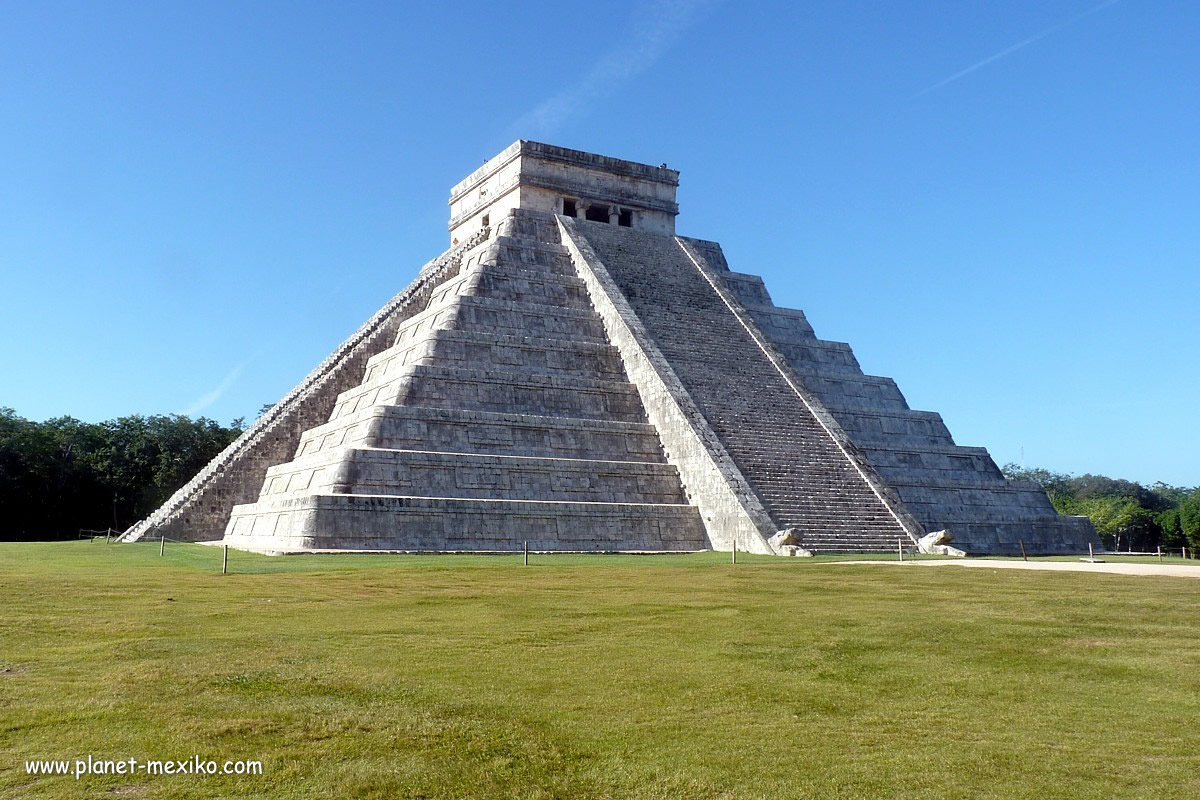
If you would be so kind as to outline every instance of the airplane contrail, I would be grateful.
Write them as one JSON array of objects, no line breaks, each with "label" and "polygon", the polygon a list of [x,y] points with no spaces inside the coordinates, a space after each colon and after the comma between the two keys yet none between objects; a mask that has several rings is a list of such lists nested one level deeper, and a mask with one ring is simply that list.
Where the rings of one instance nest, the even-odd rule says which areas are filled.
[{"label": "airplane contrail", "polygon": [[628,81],[654,64],[696,20],[712,0],[654,0],[639,11],[632,37],[604,55],[578,80],[520,117],[514,125],[520,136],[547,134],[560,127],[571,118],[588,110],[601,100],[617,91]]},{"label": "airplane contrail", "polygon": [[243,372],[246,362],[244,361],[230,370],[217,386],[192,402],[181,413],[185,416],[193,416],[205,410],[217,401],[237,380]]},{"label": "airplane contrail", "polygon": [[1065,21],[1044,30],[1005,48],[992,55],[929,86],[913,95],[910,99],[914,99],[936,90],[973,72],[997,60],[1009,55],[1083,19],[1103,9],[1117,4],[1121,0],[1105,0],[1105,1]]}]

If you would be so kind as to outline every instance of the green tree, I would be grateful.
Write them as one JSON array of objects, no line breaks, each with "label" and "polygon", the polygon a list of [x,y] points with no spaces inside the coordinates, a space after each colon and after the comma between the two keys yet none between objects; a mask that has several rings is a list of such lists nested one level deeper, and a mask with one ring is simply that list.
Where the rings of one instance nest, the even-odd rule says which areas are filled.
[{"label": "green tree", "polygon": [[67,416],[38,423],[21,418],[10,408],[0,409],[0,539],[73,538],[79,529],[124,528],[152,511],[242,432],[240,426],[225,427],[208,418],[192,419],[178,415],[128,416],[102,423],[85,423]]},{"label": "green tree", "polygon": [[1178,548],[1186,543],[1182,526],[1180,508],[1175,506],[1158,513],[1158,523],[1162,532],[1161,539],[1161,546],[1168,549]]},{"label": "green tree", "polygon": [[1185,506],[1200,490],[1172,486],[1160,482],[1147,487],[1135,482],[1091,474],[1072,476],[1037,468],[1025,469],[1013,464],[1003,466],[1003,473],[1010,479],[1033,480],[1043,485],[1058,513],[1088,516],[1105,543],[1109,548],[1151,551],[1160,546],[1175,547],[1191,540],[1187,531],[1195,529],[1196,542],[1192,546],[1200,548],[1200,499],[1196,500],[1197,510],[1185,512]]},{"label": "green tree", "polygon": [[1179,510],[1181,532],[1191,548],[1200,550],[1200,487],[1194,490],[1180,503]]}]

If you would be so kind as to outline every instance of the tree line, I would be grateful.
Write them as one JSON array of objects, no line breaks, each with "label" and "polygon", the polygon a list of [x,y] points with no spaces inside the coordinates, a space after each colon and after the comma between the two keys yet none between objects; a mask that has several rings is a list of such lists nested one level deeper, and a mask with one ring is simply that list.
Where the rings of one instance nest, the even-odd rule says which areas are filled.
[{"label": "tree line", "polygon": [[[226,426],[205,417],[194,419],[181,415],[128,416],[91,424],[67,416],[38,422],[22,418],[9,408],[0,408],[0,540],[71,539],[81,530],[124,529],[151,513],[245,430],[245,419],[236,419]],[[1186,488],[1157,483],[1147,487],[1135,482],[1088,474],[1076,476],[1009,464],[1002,468],[1009,479],[1034,480],[1043,486],[1059,513],[1089,516],[1107,548],[1123,550],[1150,551],[1184,547],[1200,551],[1200,487]]]},{"label": "tree line", "polygon": [[1158,548],[1200,550],[1200,487],[1189,488],[1172,486],[1159,482],[1148,487],[1136,482],[1089,474],[1074,476],[1037,468],[1027,469],[1008,463],[1002,469],[1007,478],[1036,481],[1046,490],[1055,508],[1062,514],[1087,516],[1092,522],[1106,547],[1110,549],[1152,552]]},{"label": "tree line", "polygon": [[24,419],[9,408],[0,408],[0,540],[74,539],[81,529],[125,529],[154,510],[245,430],[244,419],[236,419],[228,427],[203,417],[195,419],[180,415],[129,416],[98,423],[86,423],[67,416],[39,422]]}]

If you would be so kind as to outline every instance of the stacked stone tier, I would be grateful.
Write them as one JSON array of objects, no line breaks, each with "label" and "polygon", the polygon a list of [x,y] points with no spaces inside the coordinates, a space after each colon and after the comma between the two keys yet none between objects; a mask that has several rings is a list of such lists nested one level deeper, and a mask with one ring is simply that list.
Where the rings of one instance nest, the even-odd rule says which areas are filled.
[{"label": "stacked stone tier", "polygon": [[660,463],[574,459],[354,447],[337,450],[327,450],[268,469],[261,498],[310,493],[571,501],[614,503],[652,503],[681,504],[685,502],[675,467]]},{"label": "stacked stone tier", "polygon": [[249,503],[257,496],[267,467],[285,460],[294,451],[301,432],[328,418],[337,394],[361,381],[363,365],[369,357],[390,346],[400,325],[428,306],[431,297],[460,274],[464,264],[477,263],[488,233],[485,229],[428,263],[409,286],[392,298],[271,409],[264,414],[153,513],[130,528],[121,539],[130,543],[148,535],[196,541],[219,540],[226,530],[233,505]]},{"label": "stacked stone tier", "polygon": [[502,369],[518,367],[523,370],[562,375],[614,377],[622,381],[624,372],[619,356],[613,346],[597,341],[547,338],[486,332],[445,329],[435,331],[423,339],[406,341],[368,360],[364,383],[393,378],[413,364]]},{"label": "stacked stone tier", "polygon": [[893,380],[864,375],[849,345],[818,339],[802,311],[775,306],[760,277],[729,271],[717,244],[705,241],[702,252],[752,318],[803,381],[820,400],[926,530],[950,529],[961,548],[986,552],[1016,551],[1023,542],[1029,552],[1080,552],[1097,539],[1089,526],[1080,520],[1059,516],[1038,484],[1007,481],[985,448],[958,446],[939,414],[911,409]]},{"label": "stacked stone tier", "polygon": [[665,463],[656,430],[648,424],[471,410],[400,406],[373,406],[355,414],[344,416],[303,433],[297,453],[298,457],[346,445],[357,445],[390,449],[430,449],[442,452],[514,455],[554,458],[596,458],[609,461],[632,461]]},{"label": "stacked stone tier", "polygon": [[683,505],[599,503],[349,495],[311,495],[264,499],[254,504],[236,507],[227,532],[227,541],[239,547],[270,552],[341,550],[452,552],[518,552],[526,545],[533,551],[696,551],[708,546],[694,507]]},{"label": "stacked stone tier", "polygon": [[514,217],[504,220],[495,237],[465,260],[461,272],[433,291],[426,308],[400,324],[392,346],[366,361],[361,384],[339,394],[328,421],[303,433],[293,460],[268,469],[258,502],[236,507],[226,535],[232,543],[260,550],[363,549],[426,550],[511,550],[523,545],[548,550],[696,550],[708,544],[697,510],[688,504],[676,469],[665,462],[662,448],[616,351],[610,344],[554,228]]}]

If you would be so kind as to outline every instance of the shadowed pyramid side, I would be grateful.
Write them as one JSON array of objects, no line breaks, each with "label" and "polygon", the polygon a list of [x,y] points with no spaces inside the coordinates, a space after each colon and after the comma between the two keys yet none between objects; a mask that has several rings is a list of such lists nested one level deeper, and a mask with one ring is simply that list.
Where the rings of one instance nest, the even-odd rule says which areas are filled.
[{"label": "shadowed pyramid side", "polygon": [[887,494],[887,487],[838,440],[835,422],[819,417],[820,412],[771,358],[674,236],[619,228],[595,222],[566,219],[561,221],[571,238],[585,240],[653,341],[727,454],[745,478],[776,530],[792,529],[806,548],[824,551],[874,551],[895,549],[898,540],[912,544],[921,531],[899,502]]},{"label": "shadowed pyramid side", "polygon": [[1020,546],[1033,553],[1086,553],[1089,543],[1099,549],[1100,542],[1087,518],[1058,515],[1041,486],[1032,482],[1006,480],[985,448],[958,446],[938,413],[911,409],[894,380],[864,374],[848,344],[818,339],[802,311],[775,306],[760,276],[731,272],[718,243],[685,238],[683,242],[717,274],[807,387],[814,394],[927,531],[950,530],[956,546],[971,552],[1019,552]]}]

